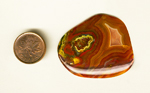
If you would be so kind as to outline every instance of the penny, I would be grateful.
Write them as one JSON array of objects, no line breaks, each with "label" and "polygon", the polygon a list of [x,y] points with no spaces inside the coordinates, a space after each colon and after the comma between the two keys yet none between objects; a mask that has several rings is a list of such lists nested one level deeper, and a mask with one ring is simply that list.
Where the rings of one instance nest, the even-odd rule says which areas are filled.
[{"label": "penny", "polygon": [[45,53],[46,47],[44,40],[37,34],[32,32],[26,32],[24,33],[17,37],[17,38],[14,43],[14,52],[17,58],[24,63],[31,64],[37,62],[43,57]]}]

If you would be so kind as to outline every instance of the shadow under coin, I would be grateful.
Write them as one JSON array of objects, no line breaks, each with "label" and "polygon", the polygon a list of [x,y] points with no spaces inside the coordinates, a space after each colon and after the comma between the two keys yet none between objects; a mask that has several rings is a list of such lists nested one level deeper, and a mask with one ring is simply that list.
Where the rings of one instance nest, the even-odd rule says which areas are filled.
[{"label": "shadow under coin", "polygon": [[45,31],[38,29],[30,29],[26,31],[28,32],[32,32],[37,34],[41,36],[45,43],[46,47],[45,56],[47,56],[47,54],[50,48],[50,42],[49,44],[50,40],[49,38],[46,34],[46,33],[43,32]]}]

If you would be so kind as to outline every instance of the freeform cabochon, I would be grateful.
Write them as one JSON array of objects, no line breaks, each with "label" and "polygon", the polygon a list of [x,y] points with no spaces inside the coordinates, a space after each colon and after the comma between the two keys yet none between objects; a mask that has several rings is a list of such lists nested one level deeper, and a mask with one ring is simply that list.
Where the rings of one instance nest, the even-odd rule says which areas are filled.
[{"label": "freeform cabochon", "polygon": [[61,39],[58,46],[58,55],[60,60],[65,67],[72,73],[76,75],[81,77],[96,78],[105,78],[117,76],[122,74],[126,72],[132,66],[134,58],[133,57],[133,52],[131,43],[129,35],[126,27],[124,23],[119,19],[113,16],[105,14],[98,14],[91,17],[85,21],[68,31]]}]

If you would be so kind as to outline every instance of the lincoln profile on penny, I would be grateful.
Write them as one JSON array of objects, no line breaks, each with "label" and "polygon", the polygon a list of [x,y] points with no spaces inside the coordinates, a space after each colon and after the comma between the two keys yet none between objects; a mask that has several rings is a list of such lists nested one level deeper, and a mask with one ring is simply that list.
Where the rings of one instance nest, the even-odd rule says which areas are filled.
[{"label": "lincoln profile on penny", "polygon": [[58,46],[58,55],[60,60],[65,67],[67,69],[72,73],[75,75],[82,77],[93,78],[105,78],[114,77],[122,74],[129,70],[133,63],[134,59],[132,47],[128,31],[124,23],[118,18],[110,15],[104,14],[98,14],[91,17],[80,24],[76,26],[67,32],[61,39]]}]

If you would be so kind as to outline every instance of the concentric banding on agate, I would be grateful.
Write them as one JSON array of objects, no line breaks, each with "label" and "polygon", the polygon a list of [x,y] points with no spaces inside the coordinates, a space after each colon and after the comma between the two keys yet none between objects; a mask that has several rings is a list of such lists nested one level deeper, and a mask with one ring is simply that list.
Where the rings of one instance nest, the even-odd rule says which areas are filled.
[{"label": "concentric banding on agate", "polygon": [[103,14],[98,14],[88,19],[79,25],[75,27],[66,33],[61,40],[59,44],[58,51],[59,57],[64,66],[71,72],[76,75],[86,77],[94,77],[92,76],[101,77],[112,77],[118,75],[119,75],[125,72],[132,66],[133,62],[133,52],[131,44],[129,35],[125,25],[124,24],[121,20],[115,17],[109,15]]}]

